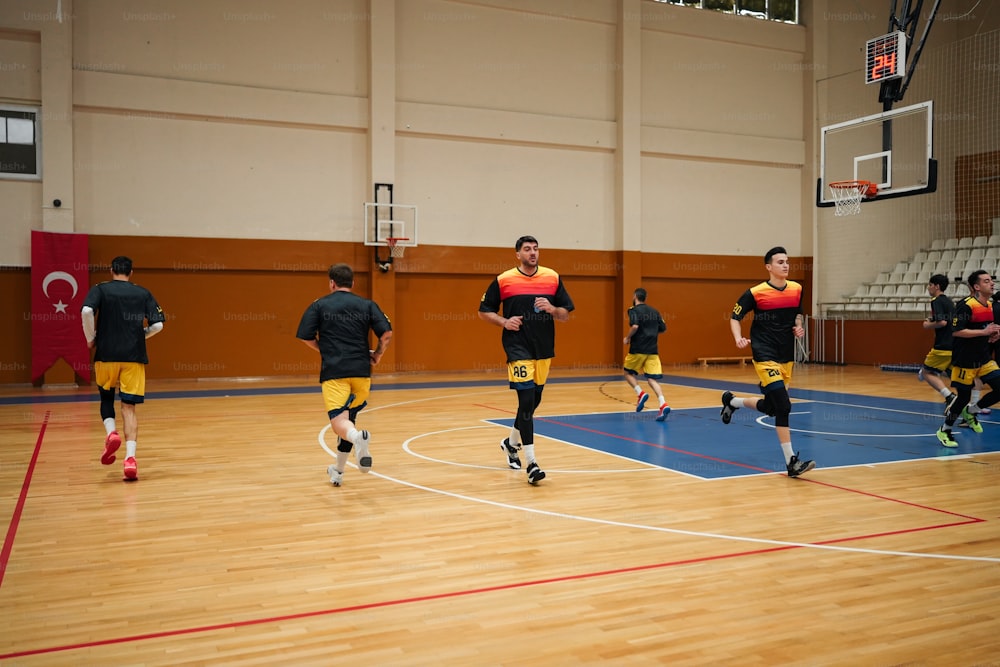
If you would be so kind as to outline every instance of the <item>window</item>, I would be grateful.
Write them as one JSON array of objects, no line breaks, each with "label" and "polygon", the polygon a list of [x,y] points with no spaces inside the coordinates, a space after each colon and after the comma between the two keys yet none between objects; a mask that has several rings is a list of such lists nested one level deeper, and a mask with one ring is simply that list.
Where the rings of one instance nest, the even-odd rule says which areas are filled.
[{"label": "window", "polygon": [[41,172],[39,125],[39,109],[35,107],[0,106],[0,178],[7,178],[29,180],[40,180]]},{"label": "window", "polygon": [[654,1],[731,13],[765,19],[797,24],[799,20],[798,13],[798,0],[654,0]]}]

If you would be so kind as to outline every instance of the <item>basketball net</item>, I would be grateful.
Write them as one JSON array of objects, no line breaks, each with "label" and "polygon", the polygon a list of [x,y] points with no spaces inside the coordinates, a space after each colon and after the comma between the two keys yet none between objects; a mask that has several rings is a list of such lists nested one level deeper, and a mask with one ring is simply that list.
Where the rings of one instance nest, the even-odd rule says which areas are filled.
[{"label": "basketball net", "polygon": [[852,180],[831,182],[829,186],[835,205],[835,216],[844,216],[860,214],[862,198],[869,192],[873,184],[867,181]]},{"label": "basketball net", "polygon": [[398,242],[408,240],[404,238],[400,238],[388,237],[386,242],[390,250],[390,256],[394,258],[400,258],[404,256],[405,252],[405,246],[399,244]]}]

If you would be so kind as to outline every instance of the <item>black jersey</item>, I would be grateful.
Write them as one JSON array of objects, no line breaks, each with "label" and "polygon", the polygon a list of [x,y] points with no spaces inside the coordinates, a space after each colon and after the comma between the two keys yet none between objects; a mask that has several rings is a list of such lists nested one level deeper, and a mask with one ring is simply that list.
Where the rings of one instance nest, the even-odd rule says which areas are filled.
[{"label": "black jersey", "polygon": [[130,362],[148,364],[148,359],[145,338],[145,327],[165,320],[162,310],[148,289],[124,280],[110,280],[91,287],[82,305],[95,311],[96,323],[95,361],[108,362]]},{"label": "black jersey", "polygon": [[666,330],[666,325],[658,311],[644,303],[640,303],[628,308],[629,327],[638,325],[637,330],[630,340],[629,354],[658,354],[658,336]]},{"label": "black jersey", "polygon": [[766,281],[747,290],[739,299],[733,309],[731,318],[740,321],[752,310],[755,314],[750,331],[751,348],[754,361],[772,361],[783,363],[794,361],[794,338],[793,329],[797,316],[802,314],[802,287],[798,282],[786,281],[785,287],[778,289]]},{"label": "black jersey", "polygon": [[347,291],[338,290],[318,299],[307,308],[301,319],[295,337],[305,340],[317,340],[321,355],[320,383],[333,379],[371,376],[371,367],[369,341],[369,331],[373,331],[378,338],[392,329],[390,322],[376,303]]},{"label": "black jersey", "polygon": [[[952,322],[954,331],[969,330],[983,330],[994,321],[993,299],[989,299],[986,306],[973,296],[969,296],[957,304]],[[987,336],[979,336],[968,338],[954,336],[953,342],[952,365],[961,368],[977,368],[992,359],[990,344]]]},{"label": "black jersey", "polygon": [[554,306],[564,308],[568,311],[574,310],[574,305],[557,272],[539,265],[532,275],[525,274],[518,268],[513,268],[497,276],[489,286],[481,299],[479,312],[498,312],[503,306],[503,318],[522,316],[522,324],[518,331],[502,330],[502,342],[508,361],[548,359],[555,356],[555,331],[554,320],[549,313],[536,311],[534,305],[535,297],[546,297]]},{"label": "black jersey", "polygon": [[952,321],[954,317],[955,307],[954,302],[944,294],[940,294],[930,301],[930,315],[929,320],[933,322],[947,321],[946,326],[935,329],[935,336],[933,349],[942,350],[952,350],[953,343],[952,326]]}]

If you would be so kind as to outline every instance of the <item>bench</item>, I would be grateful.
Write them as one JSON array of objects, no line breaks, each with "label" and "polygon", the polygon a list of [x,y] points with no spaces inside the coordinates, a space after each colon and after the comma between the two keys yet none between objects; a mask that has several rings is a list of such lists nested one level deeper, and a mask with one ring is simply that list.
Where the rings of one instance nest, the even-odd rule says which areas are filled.
[{"label": "bench", "polygon": [[739,363],[742,367],[753,360],[751,356],[723,356],[721,357],[701,357],[697,359],[701,366],[703,368],[707,369],[709,363]]}]

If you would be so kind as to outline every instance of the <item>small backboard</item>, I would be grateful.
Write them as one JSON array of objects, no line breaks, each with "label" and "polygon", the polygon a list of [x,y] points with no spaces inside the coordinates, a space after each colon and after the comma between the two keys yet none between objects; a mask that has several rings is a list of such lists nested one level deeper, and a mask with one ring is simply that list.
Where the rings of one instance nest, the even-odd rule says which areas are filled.
[{"label": "small backboard", "polygon": [[862,201],[868,202],[935,192],[937,184],[937,163],[933,156],[933,102],[928,101],[826,126],[821,129],[819,176],[817,185],[816,202],[818,207],[835,207],[835,193],[831,191],[830,184],[843,181],[869,181],[877,185],[877,196]]},{"label": "small backboard", "polygon": [[366,202],[364,206],[365,216],[365,230],[364,245],[369,246],[397,246],[401,250],[408,247],[416,247],[418,243],[418,227],[417,206],[410,205]]}]

